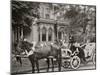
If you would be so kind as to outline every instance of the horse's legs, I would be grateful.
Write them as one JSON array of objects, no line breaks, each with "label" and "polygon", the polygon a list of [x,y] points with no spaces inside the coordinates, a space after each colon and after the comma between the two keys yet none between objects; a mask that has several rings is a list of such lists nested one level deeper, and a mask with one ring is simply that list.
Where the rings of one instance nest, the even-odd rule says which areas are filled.
[{"label": "horse's legs", "polygon": [[39,63],[37,58],[36,60],[36,65],[38,73],[39,73]]},{"label": "horse's legs", "polygon": [[61,61],[62,60],[58,59],[58,70],[61,71]]},{"label": "horse's legs", "polygon": [[22,67],[22,61],[20,56],[19,61]]},{"label": "horse's legs", "polygon": [[58,55],[58,70],[61,71],[61,63],[62,65],[61,60],[61,50],[57,51],[59,52]]},{"label": "horse's legs", "polygon": [[47,63],[48,67],[47,68],[47,73],[49,70],[49,64],[50,66],[49,58],[47,58]]},{"label": "horse's legs", "polygon": [[22,67],[22,62],[21,57],[16,57],[16,59],[20,64]]},{"label": "horse's legs", "polygon": [[30,55],[29,58],[30,61],[32,66],[32,73],[35,73],[35,65],[34,56],[32,55]]},{"label": "horse's legs", "polygon": [[52,66],[52,71],[54,71],[54,63],[53,58],[51,58]]},{"label": "horse's legs", "polygon": [[32,67],[32,73],[35,73],[35,65],[33,60],[34,60],[34,59],[31,61]]}]

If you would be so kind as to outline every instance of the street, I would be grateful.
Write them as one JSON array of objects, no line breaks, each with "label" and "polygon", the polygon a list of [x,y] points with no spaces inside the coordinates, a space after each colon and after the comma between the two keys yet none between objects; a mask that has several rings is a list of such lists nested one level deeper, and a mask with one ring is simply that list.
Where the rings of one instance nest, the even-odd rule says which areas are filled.
[{"label": "street", "polygon": [[[19,73],[17,74],[24,73],[31,73],[32,72],[31,69],[31,65],[28,59],[26,58],[21,59],[23,60],[23,63],[21,67],[19,63],[17,63],[13,62],[12,67],[12,73]],[[95,64],[94,66],[92,62],[88,62],[88,63],[84,65],[85,64],[81,64],[80,67],[76,70],[86,70],[95,69],[96,68]],[[47,67],[46,62],[42,59],[40,60],[39,61],[40,73],[47,72]],[[76,71],[70,68],[67,68],[61,67],[61,71]],[[57,65],[55,65],[54,72],[57,72],[58,70]],[[49,72],[52,72],[52,70],[50,67]],[[36,72],[37,72],[37,71],[36,70]]]},{"label": "street", "polygon": [[[95,65],[94,65],[90,62],[86,65],[81,64],[79,68],[76,70],[65,68],[63,68],[62,66],[61,71],[66,71],[64,72],[68,71],[72,71],[83,70],[88,70],[95,69]],[[40,70],[40,73],[46,72],[46,69],[42,69],[44,70]],[[57,72],[58,70],[58,68],[56,68],[55,67],[54,72]],[[49,72],[52,72],[52,69],[50,67]],[[28,73],[32,73],[30,72],[32,71],[28,72]]]}]

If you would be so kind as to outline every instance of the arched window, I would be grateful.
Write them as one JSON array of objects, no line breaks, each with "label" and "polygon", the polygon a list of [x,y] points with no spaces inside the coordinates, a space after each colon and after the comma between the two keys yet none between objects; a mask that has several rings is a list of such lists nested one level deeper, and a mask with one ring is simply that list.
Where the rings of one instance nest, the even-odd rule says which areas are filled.
[{"label": "arched window", "polygon": [[64,27],[61,27],[58,32],[58,38],[61,40],[63,37]]},{"label": "arched window", "polygon": [[47,28],[43,27],[42,32],[42,41],[46,41],[46,29]]},{"label": "arched window", "polygon": [[49,28],[48,33],[48,41],[52,41],[52,28]]},{"label": "arched window", "polygon": [[62,35],[62,32],[60,30],[58,33],[58,39],[61,39]]}]

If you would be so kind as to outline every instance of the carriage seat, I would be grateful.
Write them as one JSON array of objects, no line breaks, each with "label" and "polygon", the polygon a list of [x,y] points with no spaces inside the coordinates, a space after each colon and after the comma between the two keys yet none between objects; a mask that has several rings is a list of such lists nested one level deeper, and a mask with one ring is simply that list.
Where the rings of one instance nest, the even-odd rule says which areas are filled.
[{"label": "carriage seat", "polygon": [[70,58],[70,57],[72,53],[73,52],[69,49],[61,49],[62,54],[62,58]]}]

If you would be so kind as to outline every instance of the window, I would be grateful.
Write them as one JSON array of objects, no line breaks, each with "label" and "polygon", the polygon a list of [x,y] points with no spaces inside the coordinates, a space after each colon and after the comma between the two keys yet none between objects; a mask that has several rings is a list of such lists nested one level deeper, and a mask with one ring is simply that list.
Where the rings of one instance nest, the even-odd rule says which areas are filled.
[{"label": "window", "polygon": [[46,41],[46,29],[47,28],[43,27],[42,32],[42,41]]},{"label": "window", "polygon": [[46,13],[50,13],[50,9],[48,8],[46,8]]},{"label": "window", "polygon": [[38,28],[38,41],[40,41],[40,25]]},{"label": "window", "polygon": [[48,19],[50,18],[50,10],[47,6],[45,13],[45,18]]},{"label": "window", "polygon": [[48,15],[47,13],[45,16],[46,19],[49,19],[50,17],[49,13]]},{"label": "window", "polygon": [[62,33],[60,32],[58,32],[58,38],[61,39],[61,37]]},{"label": "window", "polygon": [[38,41],[40,41],[40,33],[39,31],[38,38],[39,36]]},{"label": "window", "polygon": [[52,41],[52,28],[49,28],[48,33],[48,41]]}]

